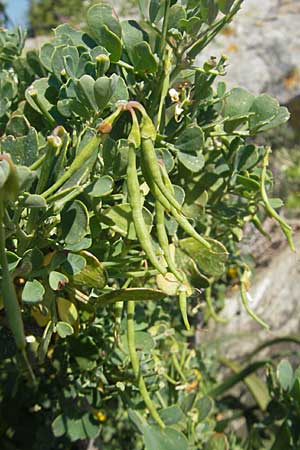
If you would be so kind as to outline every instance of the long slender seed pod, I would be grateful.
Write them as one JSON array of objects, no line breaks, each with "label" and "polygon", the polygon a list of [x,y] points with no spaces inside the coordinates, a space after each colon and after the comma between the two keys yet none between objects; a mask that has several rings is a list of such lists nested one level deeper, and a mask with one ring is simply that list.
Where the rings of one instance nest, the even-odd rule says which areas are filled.
[{"label": "long slender seed pod", "polygon": [[127,175],[127,182],[129,197],[135,230],[141,246],[152,265],[164,276],[167,272],[166,268],[161,265],[157,258],[152,246],[150,234],[147,229],[142,212],[140,189],[138,181],[136,163],[136,153],[133,144],[129,145]]},{"label": "long slender seed pod", "polygon": [[181,367],[177,357],[175,353],[172,353],[172,362],[174,366],[174,367],[182,380],[185,384],[187,381],[187,380],[183,371]]},{"label": "long slender seed pod", "polygon": [[0,202],[0,258],[2,273],[1,291],[6,315],[10,328],[14,336],[17,348],[20,350],[25,350],[26,344],[24,329],[21,312],[12,278],[9,272],[8,263],[5,250],[5,233],[3,220],[4,216],[4,207],[2,199]]},{"label": "long slender seed pod", "polygon": [[221,323],[227,323],[227,321],[228,320],[224,319],[217,314],[215,310],[212,302],[211,291],[211,286],[209,286],[209,287],[205,289],[205,297],[208,308],[210,315],[216,322]]},{"label": "long slender seed pod", "polygon": [[135,342],[134,319],[135,305],[135,301],[128,301],[127,306],[127,330],[128,348],[131,362],[134,373],[137,380],[139,389],[142,397],[152,417],[163,430],[165,425],[158,413],[157,409],[151,399],[149,394],[144,380],[141,374],[139,360],[136,349]]},{"label": "long slender seed pod", "polygon": [[30,381],[34,384],[36,382],[34,374],[26,354],[26,343],[23,320],[15,289],[12,278],[9,271],[8,263],[5,248],[6,241],[5,237],[4,220],[4,207],[3,200],[1,197],[0,202],[0,260],[2,275],[1,290],[1,294],[5,311],[9,326],[14,338],[17,348],[20,352],[20,360],[25,367],[25,369],[29,376]]},{"label": "long slender seed pod", "polygon": [[101,141],[101,136],[97,135],[92,138],[82,150],[75,158],[71,165],[66,171],[54,184],[41,194],[42,197],[46,198],[52,194],[56,191],[80,169],[81,169],[83,165],[92,155],[95,150],[99,145]]},{"label": "long slender seed pod", "polygon": [[155,210],[156,226],[158,242],[164,253],[164,256],[168,265],[169,270],[180,282],[184,282],[184,276],[178,271],[176,266],[173,260],[169,249],[169,245],[168,238],[165,227],[164,218],[164,209],[160,202],[156,199],[155,206]]},{"label": "long slender seed pod", "polygon": [[159,165],[155,151],[152,140],[150,139],[142,139],[142,151],[144,159],[145,166],[148,168],[149,174],[158,187],[161,192],[166,198],[169,202],[172,207],[176,209],[180,213],[181,211],[181,206],[174,197],[170,191],[165,185],[162,178],[160,170]]},{"label": "long slender seed pod", "polygon": [[179,305],[182,318],[185,326],[188,331],[190,328],[190,326],[187,313],[187,294],[185,290],[181,290],[179,287]]},{"label": "long slender seed pod", "polygon": [[292,238],[292,229],[275,210],[271,205],[269,201],[265,187],[266,176],[268,163],[268,156],[271,149],[268,149],[264,157],[263,161],[263,165],[261,175],[261,181],[260,185],[261,195],[264,205],[269,215],[277,221],[280,226],[282,231],[285,235],[290,246],[291,250],[295,251],[295,249]]},{"label": "long slender seed pod", "polygon": [[142,166],[141,164],[143,175],[153,195],[162,205],[166,211],[172,215],[177,222],[180,227],[190,236],[194,238],[204,246],[210,249],[211,245],[202,237],[198,234],[194,228],[187,219],[183,216],[174,208],[171,205],[164,195],[161,192],[156,184],[151,177],[144,162],[143,155],[142,156]]},{"label": "long slender seed pod", "polygon": [[246,268],[240,279],[240,292],[242,303],[246,311],[253,320],[254,320],[264,328],[268,330],[270,329],[269,325],[265,323],[262,319],[258,317],[255,313],[250,307],[248,301],[248,293],[247,286],[249,279],[250,273],[250,269]]}]

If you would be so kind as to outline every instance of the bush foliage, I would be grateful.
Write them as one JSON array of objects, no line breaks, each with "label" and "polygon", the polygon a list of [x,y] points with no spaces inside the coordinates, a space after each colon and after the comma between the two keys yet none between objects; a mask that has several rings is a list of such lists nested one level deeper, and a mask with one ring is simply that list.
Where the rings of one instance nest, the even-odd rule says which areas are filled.
[{"label": "bush foliage", "polygon": [[[222,359],[234,373],[221,382],[219,378],[220,363],[210,345],[195,345],[195,332],[201,313],[205,323],[210,316],[220,321],[214,297],[232,278],[239,288],[245,309],[261,326],[268,327],[247,304],[251,272],[237,249],[247,221],[262,230],[260,215],[267,213],[278,222],[292,247],[291,230],[275,210],[280,202],[267,196],[273,177],[267,167],[270,148],[251,144],[249,138],[288,121],[289,113],[267,94],[256,96],[239,87],[228,91],[220,78],[225,73],[226,57],[209,59],[201,68],[195,64],[195,58],[233,17],[243,2],[239,0],[165,2],[140,0],[142,21],[119,21],[110,5],[98,2],[89,9],[83,32],[64,24],[57,27],[51,40],[42,45],[40,51],[23,53],[24,34],[21,30],[1,31],[0,64],[1,89],[0,232],[1,298],[4,309],[1,320],[1,449],[70,449],[91,439],[98,439],[100,448],[163,450],[270,449],[298,449],[299,376],[285,360],[275,370],[267,360],[244,361],[242,365]],[[242,380],[255,401],[251,407],[237,397],[227,395],[228,390]],[[248,428],[245,439],[231,432],[230,423],[237,418],[244,418]],[[268,365],[268,385],[263,382],[254,372]]]}]

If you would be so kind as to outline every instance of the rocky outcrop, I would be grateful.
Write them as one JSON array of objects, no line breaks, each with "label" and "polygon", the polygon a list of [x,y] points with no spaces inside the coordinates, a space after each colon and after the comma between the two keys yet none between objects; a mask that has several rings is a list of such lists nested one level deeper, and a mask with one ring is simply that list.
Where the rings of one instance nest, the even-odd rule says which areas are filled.
[{"label": "rocky outcrop", "polygon": [[287,104],[300,94],[300,0],[244,0],[243,6],[238,14],[217,39],[204,50],[197,62],[201,62],[212,55],[217,56],[224,53],[229,56],[227,74],[225,78],[229,86],[240,85],[254,93],[267,92],[278,98],[281,103]]}]

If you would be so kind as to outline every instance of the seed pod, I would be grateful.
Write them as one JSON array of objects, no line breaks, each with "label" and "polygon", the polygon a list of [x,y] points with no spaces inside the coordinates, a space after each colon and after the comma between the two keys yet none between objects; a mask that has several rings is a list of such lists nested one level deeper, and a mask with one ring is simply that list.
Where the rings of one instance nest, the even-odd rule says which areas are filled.
[{"label": "seed pod", "polygon": [[17,197],[19,190],[19,181],[17,171],[15,166],[9,154],[0,154],[0,194],[4,201],[15,201]]}]

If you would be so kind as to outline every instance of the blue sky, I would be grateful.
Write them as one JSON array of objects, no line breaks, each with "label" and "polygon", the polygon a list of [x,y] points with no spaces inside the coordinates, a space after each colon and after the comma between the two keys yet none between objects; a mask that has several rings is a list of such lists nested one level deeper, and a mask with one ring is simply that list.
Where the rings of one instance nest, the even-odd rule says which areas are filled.
[{"label": "blue sky", "polygon": [[28,4],[28,0],[6,0],[7,10],[8,15],[15,25],[26,25],[26,12]]}]

